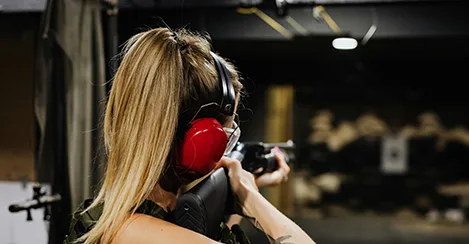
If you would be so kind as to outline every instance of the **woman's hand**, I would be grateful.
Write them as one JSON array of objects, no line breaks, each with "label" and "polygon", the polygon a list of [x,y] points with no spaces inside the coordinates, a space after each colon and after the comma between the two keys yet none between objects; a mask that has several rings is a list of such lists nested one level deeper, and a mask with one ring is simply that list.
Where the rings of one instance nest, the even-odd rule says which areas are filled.
[{"label": "woman's hand", "polygon": [[248,198],[257,194],[259,194],[258,189],[253,174],[243,169],[241,163],[237,160],[232,159],[227,157],[223,157],[220,161],[220,166],[224,167],[228,170],[228,174],[231,186],[233,193],[237,196],[241,209],[243,213],[241,214],[249,216],[244,205]]},{"label": "woman's hand", "polygon": [[[266,173],[256,178],[255,180],[258,187],[259,188],[270,186],[274,186],[283,183],[281,182],[286,182],[288,179],[288,175],[290,171],[290,167],[288,165],[285,160],[284,154],[277,147],[273,150],[277,150],[276,151],[275,155],[279,166],[277,170],[271,173]],[[262,168],[259,170],[262,171]]]}]

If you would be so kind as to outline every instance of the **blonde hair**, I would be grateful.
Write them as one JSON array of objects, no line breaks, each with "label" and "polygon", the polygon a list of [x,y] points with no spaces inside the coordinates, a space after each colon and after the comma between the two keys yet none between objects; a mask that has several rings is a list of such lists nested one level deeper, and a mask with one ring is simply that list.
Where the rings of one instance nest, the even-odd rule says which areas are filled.
[{"label": "blonde hair", "polygon": [[[157,28],[137,34],[129,39],[124,47],[121,63],[115,75],[109,97],[104,124],[105,143],[108,155],[108,163],[103,184],[96,198],[88,209],[95,207],[99,204],[103,204],[102,214],[94,227],[79,240],[87,244],[110,243],[124,223],[147,197],[158,183],[166,166],[174,157],[174,145],[180,114],[194,115],[201,105],[214,102],[218,87],[218,76],[210,52],[210,42],[206,37],[183,30],[173,31],[166,28]],[[235,69],[231,64],[223,60],[231,75],[236,94],[239,96],[242,87]],[[228,120],[227,116],[213,115],[223,124]]]}]

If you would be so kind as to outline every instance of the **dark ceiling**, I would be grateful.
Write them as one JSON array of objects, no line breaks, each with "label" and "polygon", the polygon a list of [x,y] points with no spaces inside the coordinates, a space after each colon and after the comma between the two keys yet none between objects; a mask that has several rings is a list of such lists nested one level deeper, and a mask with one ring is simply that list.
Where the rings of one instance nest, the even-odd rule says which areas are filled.
[{"label": "dark ceiling", "polygon": [[[466,44],[469,39],[469,16],[466,10],[469,5],[463,1],[448,1],[444,2],[387,4],[372,5],[368,4],[341,6],[327,6],[326,9],[341,29],[360,41],[373,23],[377,25],[377,30],[368,43],[351,52],[338,51],[333,49],[331,43],[335,35],[325,23],[312,19],[312,9],[307,7],[293,10],[289,14],[308,31],[308,36],[302,36],[291,27],[284,18],[278,17],[273,9],[266,7],[261,10],[298,37],[289,40],[281,35],[254,14],[248,15],[238,14],[234,8],[202,8],[157,10],[153,9],[137,10],[121,10],[119,20],[119,29],[121,41],[144,28],[166,25],[176,28],[181,26],[194,30],[207,32],[211,35],[215,47],[226,56],[232,57],[237,59],[245,57],[262,60],[274,57],[313,61],[356,60],[434,60],[440,59],[453,60],[465,60],[469,55],[469,48]],[[372,10],[377,14],[372,19]]]},{"label": "dark ceiling", "polygon": [[[341,5],[327,6],[326,10],[332,18],[343,31],[352,36],[361,39],[374,23],[377,28],[374,38],[409,38],[469,35],[469,29],[465,23],[469,23],[469,16],[466,11],[469,4],[465,1],[442,1],[444,2],[421,3],[380,4],[374,5]],[[173,28],[182,26],[209,32],[214,39],[280,40],[287,40],[285,38],[262,20],[255,14],[239,14],[235,8],[211,8],[143,9],[135,8],[133,9],[122,9],[120,15],[120,23],[134,29],[139,27],[161,25],[161,19]],[[290,16],[304,28],[310,36],[332,36],[336,34],[322,21],[316,21],[312,16],[312,7],[306,7],[290,11]],[[264,13],[294,34],[299,34],[289,23],[287,19],[278,16],[273,8],[260,8]]]}]

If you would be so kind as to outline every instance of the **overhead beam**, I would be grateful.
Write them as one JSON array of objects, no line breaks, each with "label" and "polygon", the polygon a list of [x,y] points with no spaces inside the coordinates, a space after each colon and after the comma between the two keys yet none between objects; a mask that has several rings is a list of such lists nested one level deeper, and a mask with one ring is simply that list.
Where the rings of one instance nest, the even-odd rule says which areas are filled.
[{"label": "overhead beam", "polygon": [[[119,0],[119,8],[124,9],[151,9],[192,8],[232,8],[242,6],[256,6],[262,3],[264,0]],[[0,12],[8,12],[12,13],[17,12],[39,12],[44,11],[47,0],[3,0],[0,4]]]},{"label": "overhead beam", "polygon": [[4,0],[0,2],[0,13],[5,12],[5,13],[26,12],[40,12],[44,11],[46,4],[46,0],[22,0],[24,1],[18,0]]},{"label": "overhead beam", "polygon": [[157,1],[153,0],[124,0],[119,2],[119,8],[135,8],[139,9],[146,8],[163,9],[180,8],[232,8],[242,6],[255,6],[261,4],[264,0],[161,0]]}]

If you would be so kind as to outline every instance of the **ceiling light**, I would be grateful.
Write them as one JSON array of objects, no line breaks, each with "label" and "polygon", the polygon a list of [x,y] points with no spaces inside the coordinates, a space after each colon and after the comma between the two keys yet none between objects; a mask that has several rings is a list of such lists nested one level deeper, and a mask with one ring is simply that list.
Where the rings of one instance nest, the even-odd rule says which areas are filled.
[{"label": "ceiling light", "polygon": [[339,38],[335,38],[332,42],[332,46],[336,49],[341,50],[351,50],[355,49],[358,45],[358,43],[356,39],[349,37],[337,37]]}]

